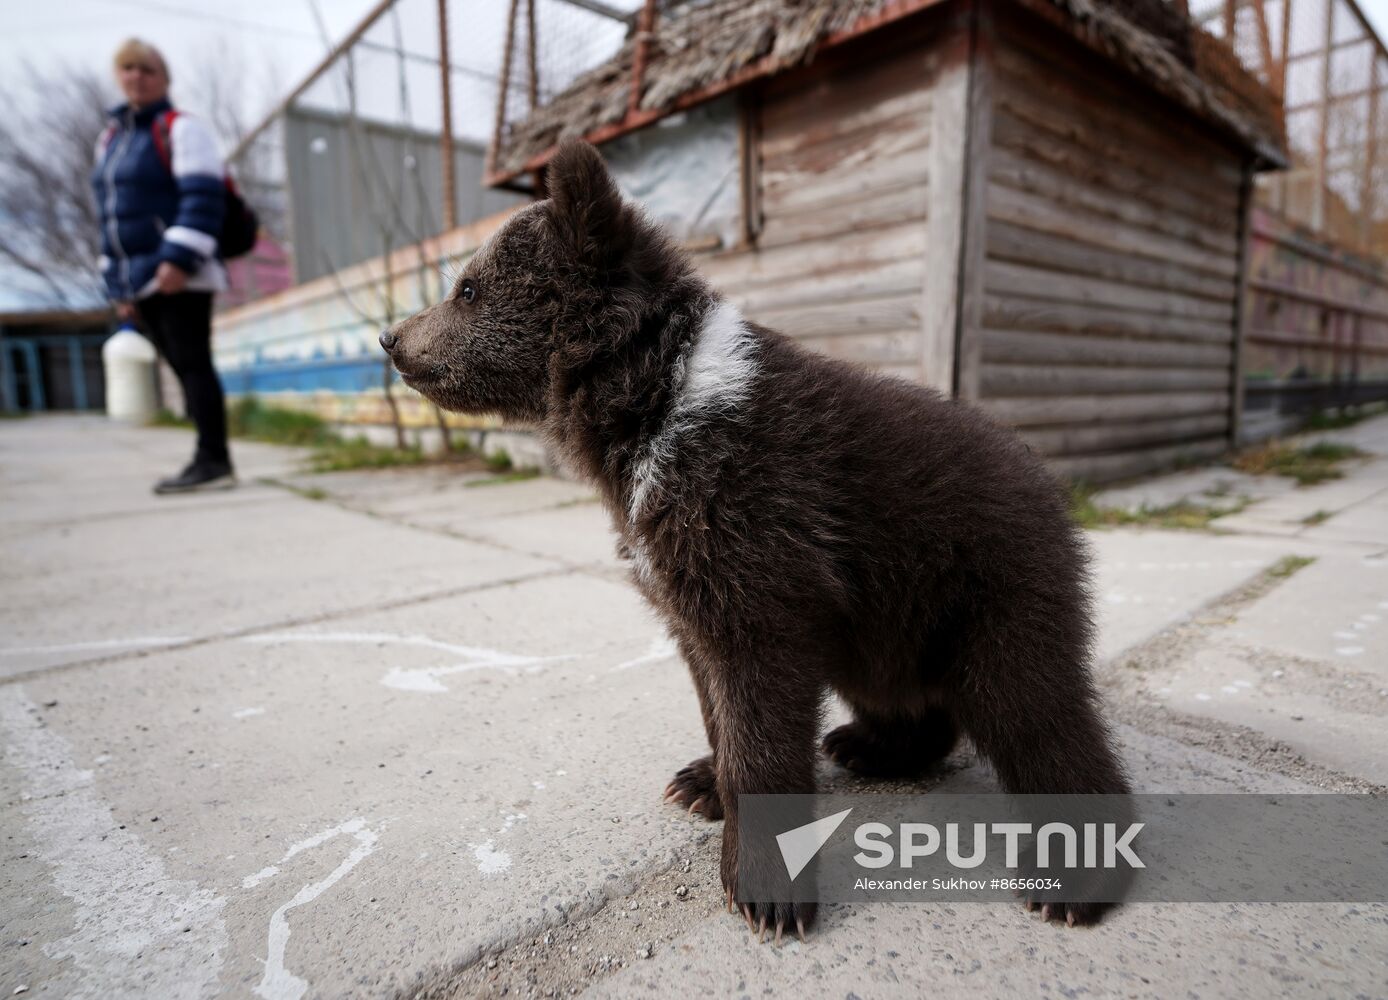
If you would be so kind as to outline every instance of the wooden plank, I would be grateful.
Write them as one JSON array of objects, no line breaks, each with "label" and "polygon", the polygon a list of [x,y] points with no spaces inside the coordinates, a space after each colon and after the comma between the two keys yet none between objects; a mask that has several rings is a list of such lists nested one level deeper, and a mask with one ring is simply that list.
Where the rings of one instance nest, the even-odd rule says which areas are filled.
[{"label": "wooden plank", "polygon": [[996,43],[992,4],[980,1],[972,4],[972,37],[965,154],[959,294],[959,325],[956,352],[955,392],[960,399],[976,400],[983,394],[981,353],[984,301],[988,276],[986,244],[988,182],[992,155],[993,62]]},{"label": "wooden plank", "polygon": [[992,219],[988,227],[988,253],[993,259],[1046,267],[1053,270],[1092,275],[1127,284],[1187,294],[1227,303],[1233,299],[1235,286],[1229,279],[1211,277],[1199,271],[1168,262],[1105,251],[1068,237],[1026,228]]},{"label": "wooden plank", "polygon": [[983,363],[1034,364],[1108,365],[1135,368],[1158,367],[1184,367],[1194,369],[1227,369],[1231,362],[1232,347],[1226,343],[1195,343],[1176,341],[1123,338],[1091,334],[1073,334],[1023,330],[985,329],[983,333]]},{"label": "wooden plank", "polygon": [[913,293],[904,296],[866,300],[845,300],[822,305],[771,310],[747,311],[749,318],[796,338],[890,331],[920,327],[921,320],[919,296]]},{"label": "wooden plank", "polygon": [[879,190],[927,180],[929,174],[930,152],[927,133],[895,137],[906,146],[880,158],[842,164],[842,169],[809,175],[764,170],[761,193],[763,209],[767,217],[798,209],[832,206],[834,201],[863,196]]},{"label": "wooden plank", "polygon": [[812,129],[794,133],[779,139],[762,138],[760,145],[762,157],[769,166],[779,169],[805,169],[819,163],[832,164],[855,152],[876,142],[884,135],[928,135],[930,131],[930,112],[927,92],[918,103],[922,105],[889,116],[881,114],[877,106],[870,106],[860,113],[838,120],[817,119],[818,124]]},{"label": "wooden plank", "polygon": [[[860,60],[835,72],[818,74],[812,79],[773,79],[767,89],[763,129],[773,143],[788,135],[807,132],[827,122],[850,120],[855,124],[869,122],[873,113],[886,117],[927,106],[929,101],[927,82],[932,76],[933,53],[923,45],[886,58],[874,66]],[[866,115],[863,119],[853,120],[853,115]]]},{"label": "wooden plank", "polygon": [[1096,59],[1075,59],[1072,48],[1054,44],[1050,33],[1025,34],[1008,28],[1004,32],[1005,43],[999,46],[998,71],[1000,81],[1008,81],[1013,91],[1043,95],[1052,108],[1063,108],[1063,117],[1090,119],[1117,137],[1142,141],[1154,135],[1165,137],[1164,145],[1170,147],[1172,162],[1188,162],[1236,187],[1240,176],[1238,157],[1231,147],[1191,114],[1154,95],[1120,72],[1102,68]]},{"label": "wooden plank", "polygon": [[749,289],[731,291],[730,295],[743,309],[764,311],[800,306],[810,306],[906,295],[919,288],[924,274],[923,263],[919,258],[907,258],[833,276],[816,275],[766,284]]},{"label": "wooden plank", "polygon": [[986,266],[988,289],[993,291],[1078,304],[1092,304],[1141,311],[1157,315],[1183,319],[1193,319],[1228,324],[1232,335],[1234,305],[1232,301],[1222,303],[1175,293],[1131,286],[1107,280],[1000,261],[989,261]]},{"label": "wooden plank", "polygon": [[1077,333],[1095,333],[1141,338],[1149,338],[1224,344],[1231,344],[1233,332],[1228,323],[1164,316],[1117,307],[1049,301],[1006,293],[990,288],[985,298],[984,325],[1001,329],[1022,329]]},{"label": "wooden plank", "polygon": [[995,183],[989,183],[988,210],[990,218],[1028,228],[1065,236],[1106,250],[1173,263],[1215,276],[1234,279],[1237,273],[1237,264],[1233,255],[1216,253],[1164,235],[1140,230],[1074,207],[1058,205],[1045,196]]},{"label": "wooden plank", "polygon": [[939,69],[932,82],[932,132],[940,140],[930,143],[928,210],[922,233],[925,238],[925,272],[921,290],[923,323],[921,366],[923,383],[949,396],[955,393],[964,225],[964,202],[967,178],[965,144],[957,138],[967,134],[972,40],[967,15],[953,18],[938,46]]},{"label": "wooden plank", "polygon": [[773,247],[758,251],[736,251],[699,257],[696,261],[701,271],[725,291],[745,291],[798,278],[820,275],[836,281],[846,280],[852,275],[872,270],[886,263],[910,259],[920,260],[926,252],[925,228],[916,223],[864,233],[852,233],[817,241]]},{"label": "wooden plank", "polygon": [[1047,101],[1045,93],[1037,94],[1014,85],[997,96],[997,111],[1034,136],[1048,137],[1059,146],[1077,149],[1086,155],[1110,161],[1164,186],[1172,186],[1193,197],[1200,197],[1203,188],[1211,202],[1225,211],[1237,210],[1236,183],[1233,178],[1212,173],[1206,163],[1183,160],[1177,151],[1164,144],[1154,144],[1150,133],[1142,131],[1134,133],[1132,125],[1111,121],[1096,121],[1094,116],[1063,102]]},{"label": "wooden plank", "polygon": [[994,152],[989,175],[990,180],[1016,190],[1035,193],[1058,205],[1085,212],[1089,216],[1113,221],[1146,233],[1155,233],[1205,251],[1230,258],[1237,254],[1237,225],[1217,231],[1131,197],[1113,193],[1085,183],[1038,162],[1024,160],[1010,150],[999,149]]},{"label": "wooden plank", "polygon": [[899,186],[873,190],[858,198],[841,199],[824,206],[813,205],[792,211],[781,211],[765,219],[758,246],[766,248],[909,222],[923,225],[928,209],[928,186],[923,178],[905,178]]},{"label": "wooden plank", "polygon": [[923,262],[918,258],[881,263],[873,267],[830,277],[819,275],[767,284],[750,289],[730,292],[730,296],[745,311],[762,311],[801,306],[809,306],[906,295],[919,288],[924,274]]},{"label": "wooden plank", "polygon": [[[1111,135],[1093,135],[1069,122],[1065,128],[1053,130],[1034,122],[1023,121],[1010,107],[1007,101],[1000,99],[995,109],[993,138],[995,145],[1025,158],[1047,164],[1056,169],[1213,227],[1227,227],[1236,213],[1236,206],[1217,196],[1211,197],[1209,180],[1192,174],[1184,179],[1190,188],[1176,184],[1183,172],[1175,168],[1162,175],[1158,165],[1145,158],[1139,160],[1131,146],[1116,149]],[[1130,158],[1138,162],[1124,162]]]},{"label": "wooden plank", "polygon": [[1180,462],[1195,462],[1213,458],[1227,452],[1227,443],[1222,436],[1204,441],[1183,442],[1168,446],[1098,455],[1087,455],[1049,459],[1047,463],[1058,476],[1070,481],[1096,484],[1134,478],[1154,471],[1167,469]]},{"label": "wooden plank", "polygon": [[1182,393],[1137,393],[1126,395],[1077,395],[1066,397],[1012,397],[985,399],[981,404],[999,420],[1011,426],[1037,426],[1136,420],[1202,414],[1227,410],[1231,395],[1228,391]]},{"label": "wooden plank", "polygon": [[[836,358],[874,367],[887,366],[917,366],[919,353],[919,325],[905,330],[844,335],[808,337],[801,340],[804,346]],[[918,369],[912,368],[912,380],[918,378]]]},{"label": "wooden plank", "polygon": [[1088,394],[1114,394],[1227,389],[1229,385],[1228,369],[1110,367],[1086,365],[992,364],[982,365],[981,394],[990,398],[1008,397],[1069,396]]},{"label": "wooden plank", "polygon": [[1154,446],[1163,446],[1184,441],[1218,436],[1226,433],[1227,415],[1221,412],[1169,419],[1048,428],[1027,428],[1020,435],[1033,449],[1047,456],[1078,455]]}]

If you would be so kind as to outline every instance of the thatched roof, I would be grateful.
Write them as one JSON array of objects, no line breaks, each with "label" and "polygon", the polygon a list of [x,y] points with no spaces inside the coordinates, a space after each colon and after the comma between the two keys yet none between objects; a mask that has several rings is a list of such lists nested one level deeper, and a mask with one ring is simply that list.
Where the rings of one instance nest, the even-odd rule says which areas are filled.
[{"label": "thatched roof", "polygon": [[[803,63],[827,45],[870,30],[931,5],[930,0],[696,0],[661,11],[650,39],[637,116],[627,114],[637,43],[634,32],[611,59],[578,77],[567,89],[506,130],[496,151],[494,182],[540,166],[560,140],[572,137],[603,139],[734,87]],[[1284,138],[1276,99],[1238,65],[1232,53],[1174,12],[1163,0],[1016,0],[1020,5],[1053,15],[1081,39],[1204,118],[1216,123],[1271,161],[1281,162]]]}]

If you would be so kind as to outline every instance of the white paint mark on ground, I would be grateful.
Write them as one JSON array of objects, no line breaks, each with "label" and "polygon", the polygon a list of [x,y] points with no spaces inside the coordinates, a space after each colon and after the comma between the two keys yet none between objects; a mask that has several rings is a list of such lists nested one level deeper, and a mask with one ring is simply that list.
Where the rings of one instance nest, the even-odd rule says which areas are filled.
[{"label": "white paint mark on ground", "polygon": [[265,714],[266,710],[262,707],[247,707],[235,711],[231,713],[233,718],[238,719],[248,718]]},{"label": "white paint mark on ground", "polygon": [[480,670],[494,670],[510,676],[539,673],[552,663],[579,658],[577,654],[542,657],[528,656],[446,642],[421,635],[399,635],[390,633],[320,632],[295,632],[248,636],[242,640],[260,644],[274,644],[294,642],[368,644],[384,647],[388,645],[406,645],[440,650],[463,658],[464,662],[444,666],[421,668],[392,668],[380,679],[383,685],[397,689],[425,693],[445,693],[449,690],[438,678]]},{"label": "white paint mark on ground", "polygon": [[1202,702],[1206,701],[1210,701],[1212,696],[1204,692],[1200,692],[1195,694],[1195,699]]},{"label": "white paint mark on ground", "polygon": [[615,673],[650,664],[665,661],[677,655],[677,646],[674,640],[664,634],[653,639],[645,654],[623,662],[610,669],[609,673]]},{"label": "white paint mark on ground", "polygon": [[190,637],[178,636],[167,637],[137,637],[80,642],[54,645],[0,648],[0,656],[10,656],[91,651],[131,648],[153,648],[180,644],[190,641]]},{"label": "white paint mark on ground", "polygon": [[1336,648],[1336,654],[1348,657],[1360,655],[1364,652],[1364,648],[1357,646],[1345,646]]},{"label": "white paint mark on ground", "polygon": [[133,833],[119,828],[106,801],[95,791],[92,772],[76,767],[69,743],[46,725],[21,687],[0,690],[0,727],[5,733],[7,758],[23,774],[32,796],[24,805],[42,856],[51,867],[55,886],[74,903],[73,933],[43,946],[45,954],[58,961],[71,960],[79,981],[58,991],[69,997],[151,996],[192,999],[216,993],[228,937],[222,914],[225,901],[194,883],[170,878],[161,860]]},{"label": "white paint mark on ground", "polygon": [[479,845],[471,845],[479,872],[484,875],[490,875],[502,873],[511,867],[511,857],[507,852],[494,849],[493,841],[489,840]]},{"label": "white paint mark on ground", "polygon": [[270,919],[267,954],[264,976],[254,992],[267,1000],[299,1000],[307,990],[309,983],[287,971],[285,964],[285,955],[290,932],[287,916],[288,911],[311,902],[342,879],[358,864],[374,851],[378,834],[367,827],[364,818],[357,817],[292,845],[278,864],[270,866],[243,880],[243,888],[251,888],[279,873],[281,866],[303,851],[318,847],[335,837],[344,835],[356,838],[356,845],[344,860],[326,877],[301,888],[295,896],[275,910]]}]

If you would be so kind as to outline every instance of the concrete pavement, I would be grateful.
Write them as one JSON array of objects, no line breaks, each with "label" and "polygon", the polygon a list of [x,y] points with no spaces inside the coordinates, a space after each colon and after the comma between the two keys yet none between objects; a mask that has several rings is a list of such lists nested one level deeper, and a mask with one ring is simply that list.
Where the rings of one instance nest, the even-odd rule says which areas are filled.
[{"label": "concrete pavement", "polygon": [[[755,995],[897,996],[1020,993],[1156,996],[1388,996],[1388,906],[1128,905],[1094,930],[1061,930],[1008,905],[827,906],[808,945],[755,946],[740,923],[722,913],[716,873],[717,827],[660,804],[660,791],[676,769],[705,750],[697,705],[683,666],[617,565],[605,517],[586,487],[549,478],[497,485],[443,468],[304,476],[292,450],[239,444],[240,490],[211,497],[153,498],[148,484],[176,467],[190,445],[181,431],[115,428],[95,418],[53,418],[0,422],[0,828],[5,833],[0,916],[0,992],[59,997],[190,996]],[[1341,481],[1307,489],[1267,488],[1219,534],[1124,530],[1093,532],[1104,691],[1139,788],[1163,791],[1371,790],[1388,779],[1388,419],[1330,434],[1376,453]],[[989,772],[962,753],[931,785],[959,791],[992,787]],[[825,765],[827,788],[873,788]]]}]

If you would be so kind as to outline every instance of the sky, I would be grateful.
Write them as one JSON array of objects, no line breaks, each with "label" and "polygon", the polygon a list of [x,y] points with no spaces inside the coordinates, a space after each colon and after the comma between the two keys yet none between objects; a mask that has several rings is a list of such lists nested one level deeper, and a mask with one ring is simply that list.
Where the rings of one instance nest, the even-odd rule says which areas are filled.
[{"label": "sky", "polygon": [[[43,3],[26,0],[0,0],[0,90],[9,100],[32,100],[23,84],[26,64],[43,69],[85,65],[105,71],[115,46],[126,36],[139,35],[157,44],[170,60],[176,98],[180,81],[196,80],[213,60],[240,68],[242,117],[250,123],[258,120],[320,61],[327,48],[314,11],[321,15],[324,29],[334,42],[350,31],[375,4],[375,0],[241,0],[233,5],[221,0],[65,0]],[[496,9],[504,9],[504,0],[451,0],[451,23],[501,21]],[[1383,38],[1388,36],[1388,0],[1360,0],[1360,5]],[[466,52],[467,36],[453,39],[453,62],[495,62],[496,52]],[[1192,8],[1202,9],[1207,3],[1192,2]],[[635,6],[619,0],[617,6]]]},{"label": "sky", "polygon": [[[62,0],[45,3],[3,0],[0,16],[0,91],[18,100],[28,99],[24,80],[26,64],[42,70],[86,65],[107,72],[114,49],[124,38],[135,35],[154,43],[170,62],[175,98],[181,81],[195,80],[205,73],[203,62],[218,59],[243,68],[243,113],[253,121],[271,108],[278,97],[294,86],[323,58],[327,48],[309,0],[239,0],[234,5],[221,0]],[[317,7],[333,42],[348,33],[375,4],[375,0],[318,0]]]}]

